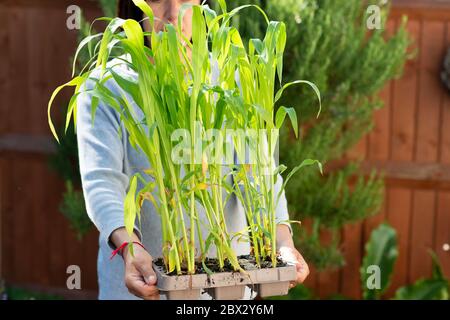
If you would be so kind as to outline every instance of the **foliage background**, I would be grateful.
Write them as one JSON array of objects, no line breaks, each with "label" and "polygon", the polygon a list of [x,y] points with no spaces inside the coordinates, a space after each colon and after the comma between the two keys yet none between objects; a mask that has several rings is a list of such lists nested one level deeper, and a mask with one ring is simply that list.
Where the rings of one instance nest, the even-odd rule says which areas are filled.
[{"label": "foliage background", "polygon": [[[377,94],[388,81],[401,75],[404,62],[411,57],[407,53],[411,40],[403,23],[393,35],[388,37],[386,33],[386,22],[390,9],[389,5],[380,6],[381,28],[373,30],[367,28],[368,13],[366,9],[370,3],[378,5],[378,1],[292,0],[263,1],[238,0],[231,2],[233,6],[255,4],[261,6],[272,20],[285,21],[287,28],[288,39],[285,56],[284,82],[300,79],[311,81],[319,87],[323,99],[321,116],[316,118],[316,97],[307,87],[288,90],[280,105],[295,107],[301,124],[301,141],[294,140],[291,132],[283,131],[280,146],[280,162],[291,168],[306,158],[317,159],[327,166],[344,157],[346,152],[373,128],[373,112],[383,107],[383,103]],[[380,175],[374,172],[367,178],[359,174],[358,163],[350,161],[343,167],[329,172],[323,177],[313,170],[305,170],[288,184],[287,194],[291,218],[297,220],[311,219],[312,223],[311,231],[302,227],[296,234],[296,243],[308,260],[320,270],[330,267],[342,267],[345,262],[339,247],[339,231],[344,224],[360,221],[377,213],[383,200],[383,183]],[[260,37],[265,27],[261,15],[255,10],[247,9],[247,13],[234,21],[247,38]],[[326,244],[322,243],[320,237],[321,230],[331,231],[332,241]]]}]

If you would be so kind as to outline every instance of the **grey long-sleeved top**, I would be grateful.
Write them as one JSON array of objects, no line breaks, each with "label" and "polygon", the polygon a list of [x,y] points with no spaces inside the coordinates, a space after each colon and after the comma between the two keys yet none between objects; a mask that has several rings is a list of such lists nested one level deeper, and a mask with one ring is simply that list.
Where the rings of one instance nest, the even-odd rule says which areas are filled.
[{"label": "grey long-sleeved top", "polygon": [[[124,226],[124,200],[131,176],[150,167],[148,160],[142,151],[138,151],[130,145],[125,127],[121,122],[119,114],[112,108],[102,103],[98,104],[93,125],[91,115],[91,96],[89,92],[85,92],[79,95],[77,102],[77,138],[79,154],[79,163],[83,189],[88,215],[99,231],[99,250],[97,263],[99,291],[99,299],[138,299],[127,291],[124,281],[124,263],[120,257],[109,260],[113,246],[110,240],[110,236],[113,231]],[[156,210],[150,202],[145,201],[142,210],[141,226],[136,223],[135,232],[149,252],[154,258],[160,256],[162,244],[160,218]],[[230,233],[242,231],[247,227],[246,217],[242,206],[234,195],[229,200],[226,207],[226,221]],[[276,209],[277,221],[289,225],[286,199],[283,193]],[[137,78],[137,74],[130,70],[123,64],[119,65],[117,60],[110,61],[108,66],[114,66],[114,70],[122,75]],[[136,113],[141,118],[143,115],[130,96],[123,91],[114,80],[110,79],[106,84],[113,93],[125,93],[135,107]],[[233,241],[233,248],[238,255],[249,254],[250,248],[248,243]],[[219,69],[212,63],[214,77],[217,79]],[[278,190],[281,186],[282,180],[279,175],[275,186]],[[91,78],[101,76],[98,69],[91,74]],[[85,89],[93,88],[93,80],[86,84]],[[200,207],[199,217],[205,220],[204,211]],[[203,231],[203,240],[207,237],[206,230]],[[138,188],[143,187],[139,183]]]}]

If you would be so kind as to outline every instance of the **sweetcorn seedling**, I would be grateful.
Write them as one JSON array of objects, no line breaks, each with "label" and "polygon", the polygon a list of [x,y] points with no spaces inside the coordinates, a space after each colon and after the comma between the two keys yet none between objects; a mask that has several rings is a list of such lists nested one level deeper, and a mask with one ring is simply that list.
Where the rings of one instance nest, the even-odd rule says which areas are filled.
[{"label": "sweetcorn seedling", "polygon": [[[65,87],[75,87],[66,118],[66,130],[72,118],[76,125],[77,97],[82,93],[89,93],[92,98],[92,116],[101,102],[114,109],[120,116],[131,145],[146,156],[152,167],[144,173],[153,178],[149,182],[140,171],[132,176],[124,203],[124,220],[127,231],[132,234],[136,219],[140,221],[143,202],[150,201],[160,215],[162,228],[163,258],[168,272],[195,274],[198,260],[208,272],[205,262],[210,247],[214,245],[220,270],[228,263],[234,270],[244,272],[232,247],[232,240],[236,235],[250,241],[258,264],[268,257],[276,267],[276,206],[286,183],[302,167],[319,163],[313,160],[306,160],[290,172],[279,190],[275,189],[277,174],[285,171],[287,167],[275,165],[274,155],[277,132],[287,116],[296,130],[298,126],[294,108],[282,107],[275,113],[274,105],[281,97],[285,89],[291,85],[306,84],[312,87],[320,100],[319,90],[313,83],[301,80],[282,85],[283,54],[286,41],[286,29],[283,22],[271,21],[259,6],[245,5],[228,12],[226,1],[218,1],[223,12],[219,14],[208,6],[186,4],[181,7],[178,25],[166,24],[161,31],[154,30],[156,18],[150,6],[143,0],[132,0],[145,14],[150,30],[144,30],[138,20],[115,18],[100,18],[109,23],[104,32],[88,36],[80,43],[75,57],[87,46],[91,55],[90,60],[78,75],[55,90],[50,100],[48,110],[49,126],[58,140],[50,115],[52,102],[57,94]],[[214,131],[218,137],[227,137],[227,130],[267,132],[265,136],[258,135],[249,148],[251,152],[257,155],[255,163],[245,164],[245,153],[237,152],[237,157],[243,164],[230,164],[223,161],[225,156],[221,149],[226,140],[214,139],[214,155],[208,154],[197,141]],[[237,29],[230,24],[231,19],[241,11],[250,9],[259,11],[267,23],[267,31],[264,39],[252,39],[246,49]],[[238,235],[228,233],[225,217],[226,203],[234,194],[243,204],[249,227]],[[182,31],[181,22],[188,9],[192,11],[192,39],[186,39]],[[183,150],[183,161],[174,161],[174,154],[179,153],[179,141],[175,138],[181,129],[188,145]],[[111,61],[129,68],[137,76],[132,78],[122,75],[111,65]],[[116,94],[105,85],[108,80],[114,80],[125,94]],[[238,137],[231,142],[238,151],[243,143]],[[220,75],[215,79],[211,61],[216,63]],[[196,236],[200,247],[200,256],[196,256]],[[143,116],[140,120],[131,98]],[[203,227],[207,229],[207,239],[202,238]],[[206,220],[200,219],[200,209],[204,212]],[[94,76],[93,71],[100,71],[100,76]],[[138,191],[138,182],[145,186]]]}]

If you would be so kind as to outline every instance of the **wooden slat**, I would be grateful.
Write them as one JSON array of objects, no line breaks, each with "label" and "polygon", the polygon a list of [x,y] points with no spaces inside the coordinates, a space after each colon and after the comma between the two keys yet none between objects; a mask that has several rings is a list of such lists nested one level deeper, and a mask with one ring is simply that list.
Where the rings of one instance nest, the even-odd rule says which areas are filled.
[{"label": "wooden slat", "polygon": [[422,277],[429,277],[431,274],[431,258],[427,250],[433,249],[433,228],[435,212],[435,203],[436,199],[434,191],[420,191],[418,190],[413,192],[413,208],[411,222],[411,226],[410,241],[407,249],[409,252],[409,259],[408,263],[409,267],[408,276],[409,274],[408,281],[410,283]]},{"label": "wooden slat", "polygon": [[4,181],[5,179],[6,161],[5,159],[0,157],[0,250],[0,280],[1,282],[4,276],[3,267],[3,252],[4,254],[3,245],[3,227],[4,223],[3,220],[5,216],[5,206],[3,196],[4,192],[5,193],[3,180]]},{"label": "wooden slat", "polygon": [[10,106],[9,99],[10,93],[9,68],[9,64],[5,62],[9,61],[9,43],[10,41],[8,31],[9,33],[9,10],[0,10],[0,48],[3,48],[0,51],[0,60],[3,62],[0,68],[0,135],[8,130],[8,115]]},{"label": "wooden slat", "polygon": [[2,231],[2,241],[1,254],[3,259],[2,266],[3,275],[7,280],[11,277],[13,270],[12,248],[14,243],[13,238],[13,219],[12,210],[13,206],[12,201],[12,194],[13,190],[12,185],[12,162],[10,157],[1,157],[3,163],[2,178],[0,181],[2,188],[2,193],[0,194],[2,206],[1,207]]},{"label": "wooden slat", "polygon": [[449,126],[450,120],[450,94],[445,94],[444,101],[442,109],[441,124],[441,136],[440,157],[439,161],[441,164],[450,165],[450,124]]},{"label": "wooden slat", "polygon": [[66,225],[64,216],[59,211],[59,207],[61,199],[62,190],[64,190],[64,185],[60,178],[53,172],[47,172],[47,180],[48,188],[45,197],[49,210],[49,215],[48,228],[53,231],[47,235],[48,240],[49,262],[50,282],[51,286],[60,287],[65,287],[66,273],[66,269],[67,265],[66,260],[66,247],[70,246],[70,243],[66,243],[66,239],[65,235],[66,231]]},{"label": "wooden slat", "polygon": [[[414,143],[414,134],[415,114],[418,84],[418,65],[419,61],[413,60],[406,63],[403,77],[399,80],[394,81],[394,93],[391,117],[392,125],[392,131],[390,147],[391,156],[391,160],[398,161],[411,161],[413,157]],[[420,41],[420,24],[416,21],[409,21],[408,26],[408,30],[411,34],[413,38]]]},{"label": "wooden slat", "polygon": [[[305,286],[309,287],[308,288],[314,292],[316,291],[317,277],[317,272],[310,262],[306,261],[307,262],[310,269],[310,273],[305,282]],[[302,219],[301,222],[301,227],[298,232],[303,232],[303,230],[309,234],[311,233],[312,226],[312,222],[311,219]],[[303,248],[299,247],[297,248],[302,254],[302,249]],[[294,234],[294,238],[296,236],[295,232]]]},{"label": "wooden slat", "polygon": [[[9,83],[8,79],[9,71],[8,64],[4,63],[9,60],[8,49],[9,51],[9,37],[8,33],[9,27],[9,14],[8,10],[0,10],[0,46],[3,50],[0,50],[0,60],[3,62],[0,68],[0,135],[8,130],[8,114]],[[6,235],[7,237],[6,229],[9,227],[7,214],[9,209],[8,205],[9,199],[6,198],[9,192],[7,188],[9,175],[8,176],[7,167],[8,163],[6,158],[0,156],[0,280],[1,282],[11,268],[7,268],[10,264],[7,250],[5,250],[7,244]]]},{"label": "wooden slat", "polygon": [[[438,189],[449,190],[450,188],[450,167],[448,164],[430,163],[417,163],[405,161],[365,161],[361,163],[360,170],[361,173],[368,176],[374,169],[383,174],[386,184],[391,186],[398,187],[408,186],[412,188],[433,189],[440,188]],[[342,160],[331,163],[326,166],[326,172],[331,172],[340,168],[348,164],[348,160]]]},{"label": "wooden slat", "polygon": [[408,16],[410,20],[411,19],[417,20],[438,21],[444,21],[450,19],[450,4],[448,1],[430,0],[416,0],[418,1],[410,0],[394,0],[391,13],[391,18],[398,18],[404,15]]},{"label": "wooden slat", "polygon": [[50,285],[49,261],[48,234],[53,231],[48,228],[49,220],[48,204],[45,200],[45,193],[49,191],[45,186],[47,181],[47,163],[45,158],[32,161],[30,166],[31,190],[30,191],[32,195],[32,205],[29,212],[32,225],[32,242],[34,250],[32,250],[32,260],[30,268],[30,272],[34,283],[39,283],[43,285]]},{"label": "wooden slat", "polygon": [[[369,147],[367,159],[366,161],[374,161],[387,162],[389,158],[390,152],[391,119],[390,117],[392,106],[392,88],[393,84],[392,82],[388,82],[380,93],[380,96],[384,103],[384,108],[383,108],[374,112],[374,129],[369,135]],[[364,222],[363,229],[363,243],[367,242],[373,229],[374,229],[386,219],[386,212],[387,195],[386,191],[383,195],[385,201],[384,202],[379,213],[372,217],[367,218]],[[394,19],[390,19],[387,24],[386,36],[389,37],[393,34],[397,26],[397,21]],[[369,175],[373,168],[367,169],[363,168],[362,172]],[[364,255],[365,249],[362,243],[360,250],[362,255]],[[370,165],[366,167],[371,167]]]},{"label": "wooden slat", "polygon": [[445,52],[444,44],[445,36],[445,24],[442,22],[431,22],[425,21],[422,26],[421,35],[422,40],[420,48],[420,76],[418,92],[418,105],[416,117],[417,121],[416,124],[417,128],[416,137],[415,160],[422,163],[434,163],[437,161],[439,136],[440,110],[444,92],[445,92],[439,78],[441,67]]},{"label": "wooden slat", "polygon": [[[450,245],[450,192],[448,191],[439,190],[437,193],[437,209],[433,232],[434,236],[434,249],[438,257],[444,272],[447,278],[450,278],[450,252],[444,245]],[[447,92],[444,96],[443,102],[441,108],[440,143],[439,162],[445,164],[450,164],[450,126],[448,125],[450,122],[450,94]],[[447,21],[446,26],[445,47],[450,46],[450,25]]]},{"label": "wooden slat", "polygon": [[[385,161],[389,159],[390,141],[390,124],[391,122],[390,115],[392,107],[392,82],[388,82],[380,93],[380,97],[384,103],[384,107],[381,109],[374,112],[374,129],[369,135],[369,147],[367,159],[374,160]],[[394,19],[390,19],[387,23],[386,37],[388,38],[392,36],[397,26],[397,21]]]},{"label": "wooden slat", "polygon": [[[317,280],[317,288],[316,286],[317,294],[322,298],[327,298],[339,292],[340,280],[340,269],[329,269],[318,273]],[[320,236],[321,242],[325,245],[329,244],[332,239],[331,233],[327,230],[322,230]]]},{"label": "wooden slat", "polygon": [[27,21],[30,17],[29,12],[14,7],[9,9],[10,18],[14,23],[14,27],[10,27],[9,32],[10,32],[9,69],[10,73],[8,79],[10,83],[11,96],[10,97],[11,110],[15,110],[15,112],[11,112],[9,118],[10,129],[9,133],[23,133],[27,132],[31,121],[29,112],[26,112],[30,103],[28,91],[25,90],[28,77],[29,64],[32,62],[27,59],[29,47],[28,41],[24,41],[24,35],[33,30],[28,29]]},{"label": "wooden slat", "polygon": [[[393,85],[393,96],[391,114],[391,129],[390,160],[408,162],[413,160],[414,153],[415,123],[415,113],[417,106],[418,74],[418,66],[420,63],[420,59],[411,61],[406,64],[403,77],[399,80],[395,81]],[[410,221],[412,206],[412,191],[408,189],[389,188],[387,211],[387,219],[397,231],[398,239],[399,256],[395,268],[391,286],[387,295],[392,295],[396,288],[402,285],[407,281],[408,263],[408,254],[410,234]],[[409,21],[407,28],[413,38],[420,46],[420,23],[416,21]]]},{"label": "wooden slat", "polygon": [[93,230],[87,234],[83,241],[83,252],[84,254],[83,259],[84,271],[83,275],[84,283],[84,288],[90,290],[98,291],[97,270],[97,259],[99,246],[98,245],[99,238],[99,234],[95,227],[93,227]]},{"label": "wooden slat", "polygon": [[[439,162],[443,164],[450,164],[450,124],[449,126],[450,120],[450,92],[446,92],[443,97],[443,102],[442,104],[440,118],[441,118],[440,129],[440,143]],[[450,48],[450,25],[447,21],[446,26],[445,48]]]},{"label": "wooden slat", "polygon": [[327,299],[331,297],[339,292],[340,276],[340,270],[326,270],[318,273],[317,278],[317,289],[316,293],[319,297],[323,299]]},{"label": "wooden slat", "polygon": [[397,231],[397,236],[399,255],[395,265],[392,283],[387,294],[390,296],[394,293],[397,288],[407,283],[408,278],[407,278],[409,266],[408,254],[409,250],[410,228],[410,218],[412,202],[412,192],[407,189],[390,188],[389,191],[387,207],[387,218],[389,222]]},{"label": "wooden slat", "polygon": [[0,6],[11,7],[27,7],[25,8],[37,7],[45,9],[57,9],[59,10],[64,9],[71,5],[75,4],[84,10],[93,10],[98,9],[98,5],[96,1],[84,0],[79,0],[75,1],[69,0],[41,0],[37,1],[33,0],[0,0]]},{"label": "wooden slat", "polygon": [[25,134],[10,134],[6,135],[0,135],[0,152],[14,152],[27,153],[50,154],[55,153],[56,149],[55,143],[53,139],[49,136],[40,136]]},{"label": "wooden slat", "polygon": [[[355,298],[356,299],[360,297],[361,291],[360,293],[359,266],[362,258],[361,255],[361,242],[363,234],[363,222],[357,222],[357,223],[345,226],[342,231],[342,251],[345,258],[346,264],[341,270],[337,270],[327,271],[325,275],[319,275],[319,283],[325,281],[330,281],[331,283],[327,284],[321,294],[321,296],[325,297],[332,294],[332,290],[337,286],[338,290],[347,297]],[[364,135],[356,145],[346,152],[344,159],[347,160],[362,160],[367,158],[370,148],[370,142],[369,135]],[[336,284],[335,282],[337,278],[338,282]]]},{"label": "wooden slat", "polygon": [[[444,53],[445,26],[443,22],[429,21],[424,21],[422,25],[420,48],[420,81],[418,105],[416,119],[416,141],[414,159],[419,162],[436,163],[438,156],[440,112],[444,89],[440,86],[438,75],[440,71],[441,63]],[[427,250],[433,248],[433,236],[436,207],[436,194],[434,190],[424,191],[418,190],[413,192],[413,208],[411,225],[409,279],[409,283],[421,277],[428,277],[431,273],[431,260]]]},{"label": "wooden slat", "polygon": [[388,160],[389,156],[390,114],[391,105],[390,107],[391,89],[392,84],[390,81],[381,92],[381,97],[384,101],[385,107],[381,109],[376,111],[374,115],[374,127],[373,131],[369,135],[369,142],[368,159],[375,160],[384,161]]},{"label": "wooden slat", "polygon": [[28,283],[32,280],[31,272],[32,252],[39,249],[33,248],[33,239],[32,232],[33,226],[30,211],[32,204],[33,186],[28,183],[30,179],[29,162],[27,158],[19,158],[15,157],[12,169],[13,173],[13,181],[12,185],[13,191],[12,195],[13,201],[13,209],[12,214],[14,215],[13,234],[13,246],[9,249],[13,251],[13,281]]},{"label": "wooden slat", "polygon": [[450,251],[445,246],[450,244],[450,192],[439,192],[438,195],[438,201],[437,199],[438,206],[435,224],[434,235],[434,249],[438,257],[443,270],[447,278],[450,278]]},{"label": "wooden slat", "polygon": [[345,258],[346,264],[341,271],[341,276],[340,291],[345,296],[353,299],[357,299],[361,298],[361,284],[359,268],[362,261],[362,252],[361,248],[362,242],[361,243],[363,228],[363,222],[360,222],[346,225],[343,229],[343,238],[342,251]]},{"label": "wooden slat", "polygon": [[387,162],[371,161],[363,163],[362,167],[365,172],[369,172],[370,169],[375,169],[382,170],[386,177],[390,178],[423,181],[432,181],[436,183],[443,182],[450,182],[450,166],[438,164],[434,162],[430,163],[416,163],[403,161],[395,162],[397,161]]},{"label": "wooden slat", "polygon": [[450,9],[450,2],[446,0],[392,0],[393,7],[396,8],[411,8],[430,9],[435,8],[442,9],[446,8]]},{"label": "wooden slat", "polygon": [[[49,49],[52,45],[52,40],[50,37],[54,36],[54,32],[43,32],[38,38],[34,32],[28,32],[25,39],[29,47],[27,53],[28,54],[27,61],[39,61],[39,63],[30,63],[28,70],[28,78],[24,80],[28,89],[30,105],[27,104],[25,112],[30,113],[31,122],[28,128],[28,133],[32,135],[44,135],[49,132],[47,123],[47,114],[46,105],[50,96],[50,89],[48,85],[48,77],[45,76],[52,67],[49,63]],[[35,26],[46,25],[52,17],[49,13],[37,7],[29,7],[25,10],[28,12],[29,18],[27,21],[28,29],[32,30]],[[47,130],[42,130],[44,124]]]}]

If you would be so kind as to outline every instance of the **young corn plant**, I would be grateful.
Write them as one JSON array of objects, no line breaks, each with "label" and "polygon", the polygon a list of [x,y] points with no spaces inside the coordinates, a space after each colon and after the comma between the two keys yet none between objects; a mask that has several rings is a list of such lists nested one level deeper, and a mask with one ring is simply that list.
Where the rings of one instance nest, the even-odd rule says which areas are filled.
[{"label": "young corn plant", "polygon": [[[275,95],[276,76],[280,84],[286,33],[284,23],[271,21],[259,7],[250,4],[227,12],[226,1],[219,1],[223,14],[218,14],[206,5],[183,5],[177,25],[167,24],[161,32],[154,31],[155,18],[149,5],[143,0],[133,0],[134,4],[142,10],[150,27],[150,31],[144,30],[138,20],[115,18],[99,18],[109,23],[104,32],[88,36],[79,45],[75,57],[86,47],[90,54],[90,60],[72,80],[56,89],[50,99],[48,107],[49,125],[55,138],[59,141],[50,116],[52,103],[57,94],[65,87],[75,87],[66,116],[66,131],[72,118],[76,127],[77,97],[84,92],[92,96],[91,110],[93,123],[97,107],[101,102],[114,109],[120,116],[132,146],[145,154],[151,166],[150,170],[132,175],[124,204],[124,222],[130,236],[137,219],[140,223],[143,201],[150,201],[160,215],[162,229],[163,259],[169,272],[195,274],[199,260],[208,273],[205,262],[210,246],[215,245],[219,267],[223,270],[227,262],[236,270],[243,271],[232,248],[233,235],[229,234],[225,220],[225,206],[230,196],[235,194],[243,204],[249,225],[248,232],[257,264],[268,257],[276,267],[276,227],[275,210],[283,188],[293,174],[303,166],[318,163],[307,159],[289,174],[280,191],[275,195],[276,174],[286,170],[283,166],[276,167],[273,156],[277,134],[275,129],[279,129],[288,114],[297,133],[297,118],[292,108],[280,107],[275,114],[275,105],[286,88],[294,84],[306,83],[312,86],[320,98],[317,87],[306,81],[298,81],[284,85]],[[259,137],[251,143],[251,152],[261,156],[255,164],[224,164],[222,148],[225,141],[219,138],[214,140],[214,155],[209,154],[196,141],[214,130],[221,137],[225,137],[228,129],[245,131],[250,129],[269,132],[268,136]],[[230,19],[240,11],[250,7],[258,9],[267,21],[267,32],[264,40],[252,39],[247,50],[236,28],[230,26]],[[193,10],[193,28],[192,41],[182,34],[181,22],[186,10]],[[188,136],[188,147],[183,150],[183,161],[174,161],[174,155],[179,152],[179,141],[173,137],[183,128],[183,137]],[[119,94],[112,92],[106,85],[109,79],[115,81],[123,91]],[[136,77],[124,76],[114,68],[121,65],[128,67]],[[220,73],[218,79],[214,79],[210,61],[216,61]],[[200,256],[196,258],[196,235],[199,239]],[[239,150],[243,142],[233,138],[233,143]],[[245,153],[237,152],[238,159],[245,163]],[[199,217],[199,209],[205,212],[206,224]],[[202,227],[208,230],[208,238],[202,239]],[[230,185],[226,179],[231,173],[234,182]],[[145,186],[138,191],[138,182]],[[233,170],[224,173],[226,167]]]},{"label": "young corn plant", "polygon": [[[231,115],[228,119],[227,126],[236,129],[241,129],[257,134],[250,138],[249,149],[251,156],[256,162],[246,158],[245,148],[241,149],[244,140],[235,141],[239,162],[245,165],[235,166],[234,183],[234,192],[241,202],[246,213],[249,226],[246,231],[250,233],[249,239],[244,232],[240,235],[251,241],[256,262],[259,266],[262,260],[270,258],[273,267],[276,267],[276,236],[277,232],[276,209],[279,200],[288,181],[297,171],[306,166],[317,164],[322,171],[322,166],[318,161],[307,159],[290,172],[276,194],[275,187],[277,175],[282,173],[287,169],[284,165],[276,166],[273,158],[279,131],[287,115],[290,119],[296,136],[298,136],[297,116],[294,108],[282,106],[275,110],[275,106],[282,96],[284,90],[293,85],[306,84],[312,87],[320,102],[320,92],[313,83],[303,80],[299,80],[282,85],[283,55],[287,37],[285,23],[276,21],[270,21],[262,9],[254,5],[243,5],[227,13],[225,1],[218,1],[224,13],[218,18],[224,20],[220,27],[211,24],[210,28],[214,30],[212,37],[212,53],[222,71],[220,78],[221,87],[237,92],[235,99],[228,104]],[[231,17],[239,11],[249,7],[257,8],[263,16],[267,24],[267,29],[264,39],[251,39],[246,49],[238,30],[229,24]],[[238,72],[241,85],[237,86],[233,75]],[[281,88],[276,92],[277,77]]]}]

